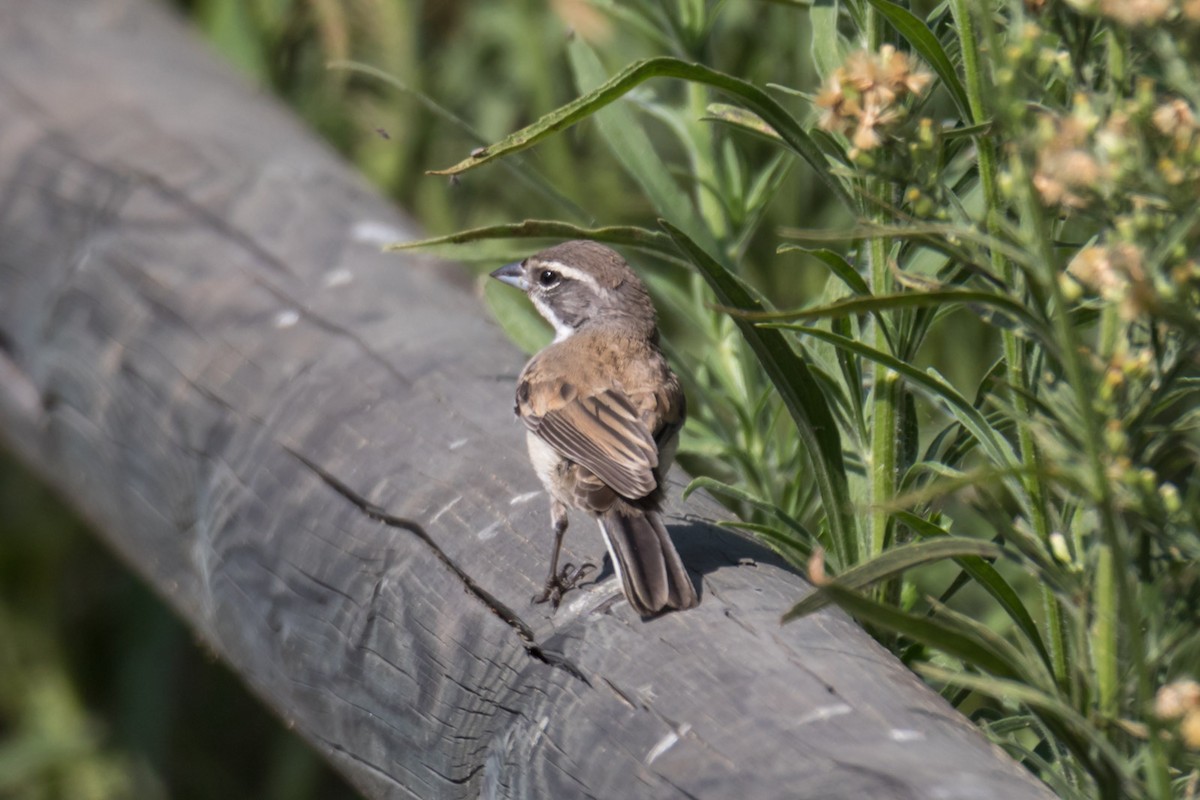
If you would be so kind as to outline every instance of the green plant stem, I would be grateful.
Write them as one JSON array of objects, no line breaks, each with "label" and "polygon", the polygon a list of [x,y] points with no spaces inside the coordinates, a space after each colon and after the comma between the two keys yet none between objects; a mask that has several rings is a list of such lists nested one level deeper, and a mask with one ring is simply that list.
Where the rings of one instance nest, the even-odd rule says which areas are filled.
[{"label": "green plant stem", "polygon": [[[888,509],[895,491],[898,428],[897,421],[897,407],[901,385],[896,374],[881,364],[875,363],[872,368],[873,374],[871,437],[871,503],[869,540],[862,549],[865,558],[871,558],[881,553],[887,544],[887,536],[891,514]],[[889,293],[891,277],[887,265],[887,239],[877,238],[871,241],[869,248],[873,293],[880,296]],[[874,323],[874,347],[883,352],[890,350],[884,328],[884,315]],[[871,181],[873,191],[881,191],[884,187],[877,181]]]},{"label": "green plant stem", "polygon": [[[871,504],[869,534],[861,549],[864,558],[872,558],[883,552],[887,544],[891,514],[888,509],[894,495],[897,470],[898,407],[901,384],[896,374],[881,364],[875,363],[872,368],[872,391],[870,485]],[[868,248],[872,293],[878,296],[890,293],[892,280],[887,261],[891,241],[883,236],[870,239]],[[872,178],[867,181],[867,194],[876,200],[867,209],[870,220],[880,224],[887,224],[886,210],[890,204],[887,195],[889,184],[884,180]],[[884,19],[874,6],[868,6],[865,11],[867,47],[873,54],[883,45]],[[883,314],[874,322],[874,347],[883,352],[890,352],[884,324],[893,315]]]},{"label": "green plant stem", "polygon": [[1097,681],[1099,711],[1109,723],[1116,719],[1119,713],[1119,671],[1116,590],[1115,584],[1117,572],[1112,550],[1108,545],[1101,545],[1098,549],[1098,556],[1095,568],[1095,615],[1091,639],[1094,665]]},{"label": "green plant stem", "polygon": [[[1006,330],[1001,334],[1008,382],[1012,388],[1009,399],[1016,411],[1018,443],[1022,459],[1031,468],[1021,480],[1027,495],[1031,525],[1041,541],[1048,545],[1051,532],[1041,480],[1043,472],[1031,425],[1032,418],[1027,393],[1022,390],[1028,387],[1024,350],[1013,331]],[[990,118],[984,97],[988,90],[980,60],[976,27],[967,0],[951,0],[952,12],[957,23],[964,64],[965,84],[974,124],[982,124]],[[997,183],[997,158],[992,134],[975,136],[979,171],[985,202],[986,227],[990,236],[999,239],[1003,237],[1001,221],[1004,213]],[[1068,663],[1065,633],[1059,600],[1047,586],[1041,589],[1048,631],[1048,645],[1055,677],[1059,685],[1065,687],[1068,680]],[[992,268],[1016,293],[1020,291],[1018,274],[1009,260],[996,248],[989,248]],[[994,36],[988,35],[992,53],[1003,52]]]},{"label": "green plant stem", "polygon": [[[1086,370],[1078,336],[1066,311],[1068,306],[1058,280],[1057,257],[1044,212],[1036,198],[1031,178],[1021,156],[1013,155],[1011,169],[1018,194],[1021,216],[1026,226],[1030,245],[1042,270],[1041,281],[1052,302],[1052,319],[1063,356],[1063,367],[1082,422],[1081,436],[1091,484],[1090,489],[1099,516],[1101,541],[1110,554],[1104,557],[1113,568],[1093,581],[1091,597],[1094,612],[1108,609],[1109,622],[1115,627],[1118,622],[1125,637],[1134,687],[1134,707],[1138,716],[1150,722],[1146,759],[1144,765],[1150,796],[1166,800],[1172,796],[1168,766],[1153,716],[1146,713],[1153,703],[1153,691],[1147,663],[1138,604],[1127,567],[1130,562],[1120,530],[1112,487],[1107,473],[1105,456],[1101,449],[1104,439],[1100,417],[1094,405],[1095,387]],[[1097,667],[1098,676],[1121,674],[1115,628],[1100,632],[1112,641],[1105,642],[1097,656],[1106,659],[1106,663]],[[1116,597],[1099,598],[1100,591],[1107,591]]]},{"label": "green plant stem", "polygon": [[1100,334],[1098,342],[1098,352],[1105,360],[1110,360],[1115,356],[1121,323],[1116,306],[1108,303],[1101,312],[1100,327]]}]

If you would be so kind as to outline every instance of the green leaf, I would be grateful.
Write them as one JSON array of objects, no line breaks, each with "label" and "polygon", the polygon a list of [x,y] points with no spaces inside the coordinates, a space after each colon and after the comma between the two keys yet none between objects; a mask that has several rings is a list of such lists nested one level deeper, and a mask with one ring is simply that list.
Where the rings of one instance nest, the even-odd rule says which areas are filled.
[{"label": "green leaf", "polygon": [[[785,227],[778,231],[782,237],[808,241],[852,242],[859,239],[888,239],[917,240],[932,246],[936,243],[943,249],[954,250],[958,242],[972,243],[982,248],[995,250],[1022,267],[1030,270],[1034,265],[1029,253],[1009,242],[963,224],[931,223],[892,225],[873,223],[861,223],[850,228],[834,230]],[[999,287],[1005,285],[997,279],[993,279]]]},{"label": "green leaf", "polygon": [[825,590],[831,585],[850,590],[859,590],[904,573],[910,569],[930,563],[966,556],[985,557],[997,557],[1001,551],[999,547],[991,542],[974,539],[953,537],[944,537],[915,542],[890,549],[867,561],[847,569],[831,584],[819,588],[794,606],[783,618],[785,622],[810,613],[832,602],[834,597]]},{"label": "green leaf", "polygon": [[[695,490],[702,489],[741,502],[757,510],[766,516],[777,520],[790,529],[799,541],[795,546],[811,550],[812,545],[819,541],[803,524],[777,506],[739,488],[707,476],[702,476],[693,479],[683,491],[682,499],[686,500]],[[742,527],[742,523],[732,523],[737,527]]]},{"label": "green leaf", "polygon": [[895,28],[936,72],[949,92],[963,119],[973,120],[967,93],[952,63],[937,38],[926,24],[906,9],[888,0],[868,0]]},{"label": "green leaf", "polygon": [[618,99],[645,81],[657,77],[677,78],[710,86],[743,102],[777,132],[787,145],[810,164],[817,175],[849,209],[854,209],[854,203],[839,179],[832,174],[822,152],[804,129],[777,101],[753,84],[698,64],[690,64],[671,57],[659,57],[633,63],[598,88],[545,115],[532,124],[475,153],[457,164],[442,170],[431,170],[430,174],[455,175],[489,162],[499,157],[523,150],[587,117]]},{"label": "green leaf", "polygon": [[446,245],[459,245],[494,239],[565,239],[582,238],[619,246],[628,246],[652,252],[679,261],[679,255],[670,238],[664,234],[632,226],[616,226],[597,228],[586,228],[564,222],[545,220],[526,220],[519,223],[486,226],[441,236],[386,245],[385,251],[399,251],[428,248]]},{"label": "green leaf", "polygon": [[1007,296],[985,291],[949,289],[945,290],[915,291],[884,295],[845,298],[823,306],[789,311],[772,311],[750,314],[735,312],[755,321],[781,321],[840,317],[867,313],[876,314],[889,310],[960,305],[974,311],[986,320],[990,316],[983,310],[991,309],[1022,324],[1029,334],[1057,355],[1053,332],[1023,304]]},{"label": "green leaf", "polygon": [[[734,318],[735,322],[777,390],[795,422],[813,469],[833,541],[832,551],[842,566],[857,562],[857,536],[850,512],[851,504],[847,485],[839,432],[824,395],[804,360],[799,357],[781,333],[758,327],[743,319]],[[750,310],[763,310],[763,306],[740,280],[677,228],[664,221],[663,225],[681,251],[696,267],[721,303],[729,307]]]},{"label": "green leaf", "polygon": [[1039,658],[1029,658],[1026,653],[1021,651],[1002,635],[987,624],[974,618],[950,608],[933,598],[929,598],[932,610],[942,622],[984,642],[1014,668],[1016,677],[1025,683],[1046,690],[1054,690],[1056,687],[1049,668]]},{"label": "green leaf", "polygon": [[953,127],[942,127],[940,134],[942,138],[948,141],[963,138],[970,138],[991,133],[992,125],[991,121],[970,125],[961,125]]},{"label": "green leaf", "polygon": [[[854,427],[860,441],[866,441],[870,435],[866,419],[866,407],[867,397],[862,390],[864,380],[859,359],[853,357],[844,350],[835,348],[838,363],[845,387],[844,393],[854,421]],[[853,332],[851,320],[838,319],[831,322],[831,327],[834,333],[850,338]]]},{"label": "green leaf", "polygon": [[783,140],[778,133],[757,115],[740,107],[722,103],[712,103],[707,106],[704,120],[720,122],[745,131],[764,139],[777,143]]},{"label": "green leaf", "polygon": [[780,531],[768,525],[734,520],[721,520],[716,522],[718,527],[749,532],[757,540],[777,553],[798,570],[804,569],[814,549],[814,543],[800,540],[792,534]]},{"label": "green leaf", "polygon": [[1092,634],[1090,640],[1098,697],[1099,711],[1109,719],[1115,719],[1119,713],[1120,661],[1118,646],[1118,603],[1115,571],[1119,568],[1114,562],[1112,547],[1106,544],[1099,544],[1098,549],[1092,595],[1095,608]]}]

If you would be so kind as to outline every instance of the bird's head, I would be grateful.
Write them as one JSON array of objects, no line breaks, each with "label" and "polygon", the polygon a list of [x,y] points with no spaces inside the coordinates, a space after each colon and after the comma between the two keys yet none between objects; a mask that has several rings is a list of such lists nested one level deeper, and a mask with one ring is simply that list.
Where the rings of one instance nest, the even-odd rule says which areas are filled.
[{"label": "bird's head", "polygon": [[506,265],[491,273],[492,277],[525,291],[541,315],[554,327],[557,341],[562,341],[584,326],[592,324],[619,326],[652,338],[656,330],[656,314],[645,286],[620,255],[608,247],[590,241],[580,240],[567,242],[542,251],[521,261]]}]

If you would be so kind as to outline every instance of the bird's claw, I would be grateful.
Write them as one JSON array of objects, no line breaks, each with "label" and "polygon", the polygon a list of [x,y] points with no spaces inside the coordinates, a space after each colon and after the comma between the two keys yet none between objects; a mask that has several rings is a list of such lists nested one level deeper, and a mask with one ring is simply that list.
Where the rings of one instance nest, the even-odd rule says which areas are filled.
[{"label": "bird's claw", "polygon": [[561,602],[563,595],[576,586],[578,582],[590,572],[596,568],[594,564],[585,562],[577,567],[569,562],[558,572],[549,577],[542,592],[532,598],[532,603],[539,604],[549,602],[553,609],[557,609]]}]

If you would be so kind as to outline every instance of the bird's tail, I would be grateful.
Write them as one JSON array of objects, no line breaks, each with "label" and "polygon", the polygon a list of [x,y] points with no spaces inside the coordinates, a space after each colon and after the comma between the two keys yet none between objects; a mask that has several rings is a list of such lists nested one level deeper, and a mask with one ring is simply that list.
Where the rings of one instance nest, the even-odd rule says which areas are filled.
[{"label": "bird's tail", "polygon": [[644,616],[653,615],[667,608],[684,609],[697,606],[698,598],[694,586],[657,512],[632,509],[618,505],[600,517],[599,523],[626,597],[635,610]]}]

